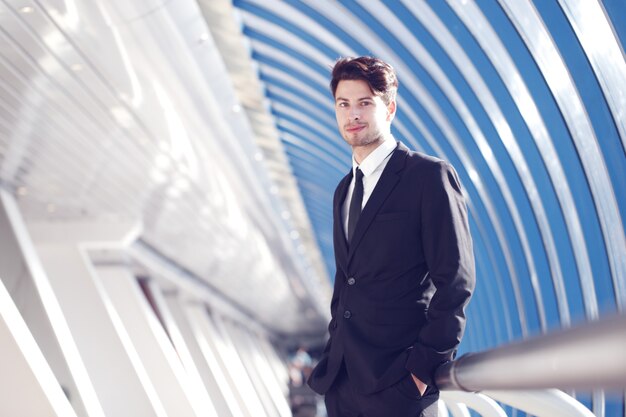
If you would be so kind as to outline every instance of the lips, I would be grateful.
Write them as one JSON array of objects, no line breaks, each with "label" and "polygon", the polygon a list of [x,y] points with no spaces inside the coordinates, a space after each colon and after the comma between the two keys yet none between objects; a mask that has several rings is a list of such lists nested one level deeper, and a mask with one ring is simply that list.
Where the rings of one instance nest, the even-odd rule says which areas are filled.
[{"label": "lips", "polygon": [[350,133],[355,133],[360,131],[365,128],[365,125],[352,125],[354,126],[350,126],[346,127],[346,131]]}]

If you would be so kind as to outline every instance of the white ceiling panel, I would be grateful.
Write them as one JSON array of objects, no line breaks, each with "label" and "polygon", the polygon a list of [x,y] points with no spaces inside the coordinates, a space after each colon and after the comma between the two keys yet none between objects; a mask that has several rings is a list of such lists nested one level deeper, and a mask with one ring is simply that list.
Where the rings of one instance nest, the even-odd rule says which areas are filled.
[{"label": "white ceiling panel", "polygon": [[[232,85],[256,85],[246,77],[231,79],[203,15],[194,1],[171,2],[69,1],[0,2],[0,176],[3,186],[15,193],[27,222],[115,222],[135,220],[144,226],[138,243],[204,283],[237,306],[251,313],[270,329],[284,333],[313,333],[322,331],[327,300],[310,293],[311,282],[318,283],[318,292],[328,297],[328,281],[313,238],[311,257],[298,253],[293,231],[309,226],[305,211],[288,201],[299,194],[294,182],[274,182],[290,170],[282,153],[266,165],[260,143],[279,143],[272,129],[259,136],[259,120],[272,121],[262,100],[256,100],[262,111],[248,114],[239,103],[256,104],[254,98],[239,97]],[[225,8],[219,16],[232,16],[232,10]]]}]

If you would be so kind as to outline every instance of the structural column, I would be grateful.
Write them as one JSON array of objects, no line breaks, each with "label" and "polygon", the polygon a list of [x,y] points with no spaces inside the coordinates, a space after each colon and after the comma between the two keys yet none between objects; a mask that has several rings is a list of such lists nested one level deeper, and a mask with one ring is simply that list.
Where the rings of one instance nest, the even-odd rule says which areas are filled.
[{"label": "structural column", "polygon": [[105,415],[110,416],[167,416],[164,407],[110,299],[102,285],[87,254],[87,247],[123,246],[135,230],[134,224],[86,224],[62,223],[29,224],[28,228],[39,258],[62,313]]}]

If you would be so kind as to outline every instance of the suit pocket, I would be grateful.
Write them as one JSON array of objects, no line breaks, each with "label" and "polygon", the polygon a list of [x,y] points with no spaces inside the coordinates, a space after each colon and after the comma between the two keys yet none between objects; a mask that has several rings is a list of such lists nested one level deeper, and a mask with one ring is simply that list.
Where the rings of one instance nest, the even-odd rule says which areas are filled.
[{"label": "suit pocket", "polygon": [[402,395],[412,400],[418,400],[422,397],[410,373],[397,383],[394,386]]},{"label": "suit pocket", "polygon": [[395,324],[400,325],[425,323],[426,311],[422,308],[408,307],[382,306],[370,305],[364,315],[365,319],[370,323],[375,324],[382,324],[391,325]]}]

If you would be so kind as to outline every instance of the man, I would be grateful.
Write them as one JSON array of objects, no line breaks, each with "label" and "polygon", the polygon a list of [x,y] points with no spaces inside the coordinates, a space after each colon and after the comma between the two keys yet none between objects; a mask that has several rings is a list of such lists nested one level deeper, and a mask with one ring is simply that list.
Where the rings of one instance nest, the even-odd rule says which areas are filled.
[{"label": "man", "polygon": [[337,123],[344,140],[353,148],[353,169],[339,184],[334,195],[334,248],[337,268],[331,305],[330,337],[320,361],[309,379],[309,385],[320,394],[324,394],[329,417],[375,417],[436,416],[438,393],[433,380],[435,370],[443,363],[453,359],[465,327],[465,309],[475,284],[474,260],[466,207],[457,174],[449,164],[433,157],[410,151],[391,136],[390,127],[396,112],[397,79],[392,66],[374,57],[341,58],[333,67],[331,89],[334,97]]}]

